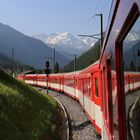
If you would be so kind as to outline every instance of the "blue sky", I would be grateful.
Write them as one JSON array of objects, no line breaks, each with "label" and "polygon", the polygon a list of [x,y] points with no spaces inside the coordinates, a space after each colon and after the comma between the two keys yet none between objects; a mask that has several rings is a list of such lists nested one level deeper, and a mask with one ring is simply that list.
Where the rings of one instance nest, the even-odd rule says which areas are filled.
[{"label": "blue sky", "polygon": [[31,36],[39,33],[43,33],[50,34],[56,32],[69,32],[75,35],[82,34],[94,34],[99,33],[100,22],[100,18],[95,16],[94,18],[94,14],[102,12],[103,13],[104,25],[104,31],[107,24],[108,16],[110,8],[111,2],[113,0],[0,0],[0,21],[1,23],[9,25],[14,28],[27,35]]}]

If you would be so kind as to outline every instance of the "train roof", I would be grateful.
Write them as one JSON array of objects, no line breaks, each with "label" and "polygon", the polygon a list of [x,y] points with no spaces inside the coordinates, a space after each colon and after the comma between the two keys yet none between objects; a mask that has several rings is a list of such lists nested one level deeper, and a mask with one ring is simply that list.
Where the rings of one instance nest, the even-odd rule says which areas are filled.
[{"label": "train roof", "polygon": [[[80,73],[84,72],[88,70],[90,70],[90,67],[91,69],[94,65],[99,64],[99,60],[98,60],[86,68],[82,70],[75,71],[71,72],[57,73],[56,74],[54,73],[48,75],[53,76],[66,75],[76,75]],[[23,73],[29,76],[33,76],[38,75],[38,74],[39,73],[34,74],[30,74],[31,71],[27,71]],[[46,76],[46,74],[39,74],[41,76]],[[22,74],[22,73],[21,72],[21,74]],[[28,75],[28,73],[29,73],[29,74]]]},{"label": "train roof", "polygon": [[84,69],[87,69],[97,64],[99,64],[99,60],[97,60],[97,61],[90,65],[86,68]]},{"label": "train roof", "polygon": [[25,71],[18,74],[23,74],[21,75],[26,74],[32,74],[36,72],[33,70],[27,70],[29,71]]}]

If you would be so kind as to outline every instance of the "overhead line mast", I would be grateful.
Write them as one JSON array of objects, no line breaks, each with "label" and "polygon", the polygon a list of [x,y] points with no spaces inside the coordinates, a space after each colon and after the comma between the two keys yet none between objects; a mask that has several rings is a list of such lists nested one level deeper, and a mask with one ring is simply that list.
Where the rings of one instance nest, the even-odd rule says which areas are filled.
[{"label": "overhead line mast", "polygon": [[[103,44],[103,14],[101,13],[102,14],[97,14],[94,16],[100,16],[100,34],[89,35],[79,35],[77,36],[90,37],[96,39],[100,39],[100,52]],[[100,35],[100,38],[96,36],[99,36]]]}]

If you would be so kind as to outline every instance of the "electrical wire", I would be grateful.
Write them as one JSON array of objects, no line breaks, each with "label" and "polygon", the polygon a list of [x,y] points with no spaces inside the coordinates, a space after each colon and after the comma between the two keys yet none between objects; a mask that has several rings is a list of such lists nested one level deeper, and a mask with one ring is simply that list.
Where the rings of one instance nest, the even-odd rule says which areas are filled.
[{"label": "electrical wire", "polygon": [[[101,7],[99,9],[99,5],[100,5],[102,0],[98,0],[98,1],[92,13],[92,16],[88,22],[89,23],[85,22],[87,23],[83,25],[86,26],[86,30],[82,32],[81,31],[80,29],[80,34],[88,34],[89,30],[91,33],[91,28],[94,28],[92,27],[97,26],[97,19],[100,19],[98,18],[94,18],[97,17],[95,14],[100,13],[105,13],[103,12],[108,6],[106,5],[110,5],[106,3],[109,3],[110,0],[107,0],[105,3],[103,2]],[[82,25],[82,31],[84,27]],[[104,15],[103,17],[105,18]]]}]

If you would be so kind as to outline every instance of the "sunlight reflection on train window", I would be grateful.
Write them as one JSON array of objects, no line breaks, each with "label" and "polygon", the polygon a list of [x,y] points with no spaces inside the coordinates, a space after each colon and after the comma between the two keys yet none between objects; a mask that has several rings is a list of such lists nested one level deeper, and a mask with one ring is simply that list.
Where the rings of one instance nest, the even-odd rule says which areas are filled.
[{"label": "sunlight reflection on train window", "polygon": [[[136,95],[140,95],[140,16],[135,23],[132,28],[127,35],[123,43],[123,52],[124,70],[124,87],[126,96],[125,97],[126,115],[127,134],[129,138],[131,134],[130,132],[131,128],[130,123],[130,119],[133,120],[135,118],[130,118],[130,110],[132,105],[135,101],[138,96]],[[133,128],[135,128],[135,133],[134,135],[138,136],[137,134],[139,133],[140,135],[139,129],[137,124],[135,125],[133,122]],[[137,140],[140,138],[136,139]],[[139,122],[135,122],[137,123]]]}]

